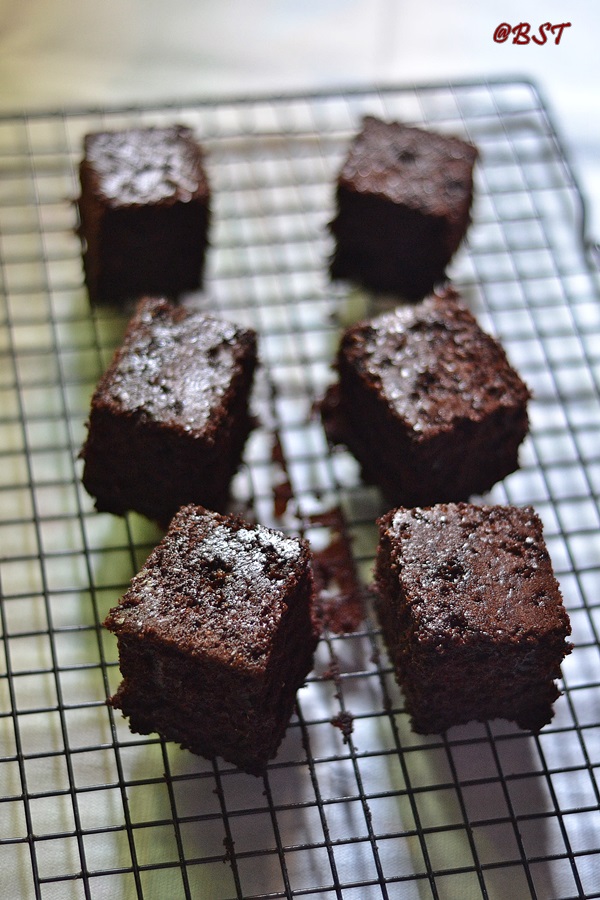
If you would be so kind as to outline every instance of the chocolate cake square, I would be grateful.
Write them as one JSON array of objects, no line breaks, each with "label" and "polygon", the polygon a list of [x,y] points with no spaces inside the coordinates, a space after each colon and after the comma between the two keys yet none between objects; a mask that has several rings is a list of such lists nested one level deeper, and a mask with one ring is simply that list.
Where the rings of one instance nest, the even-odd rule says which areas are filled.
[{"label": "chocolate cake square", "polygon": [[87,437],[81,452],[84,461],[83,484],[96,501],[97,510],[122,515],[130,509],[166,525],[179,506],[195,502],[220,511],[227,505],[231,481],[239,466],[245,442],[252,425],[249,400],[257,358],[256,332],[161,299],[142,299],[107,370],[100,379],[92,398]]},{"label": "chocolate cake square", "polygon": [[468,499],[485,492],[518,467],[518,449],[528,430],[528,388],[509,363],[502,345],[483,330],[455,291],[449,288],[414,305],[404,305],[382,315],[350,326],[343,334],[337,358],[338,382],[329,390],[321,408],[324,425],[332,443],[345,443],[360,463],[365,480],[379,486],[390,506],[413,506]]},{"label": "chocolate cake square", "polygon": [[210,190],[204,163],[204,154],[191,129],[180,124],[166,127],[134,128],[119,131],[90,133],[84,139],[84,157],[80,165],[81,193],[78,201],[85,279],[92,303],[120,303],[146,295],[165,296],[175,299],[184,292],[196,290],[202,286],[210,217]]},{"label": "chocolate cake square", "polygon": [[334,280],[350,280],[376,292],[388,292],[410,300],[422,298],[445,278],[446,267],[457,250],[470,225],[473,194],[473,171],[478,153],[474,146],[460,138],[366,116],[361,131],[355,136],[337,179],[336,190],[336,214],[329,227],[335,243],[329,272]]},{"label": "chocolate cake square", "polygon": [[104,625],[117,636],[122,683],[109,703],[128,717],[131,731],[144,734],[155,732],[208,759],[219,756],[247,772],[259,775],[276,753],[292,715],[296,694],[311,670],[318,637],[313,610],[313,580],[308,543],[260,525],[251,525],[235,515],[223,516],[189,504],[176,514],[164,539],[155,548],[116,608],[111,610]]},{"label": "chocolate cake square", "polygon": [[565,641],[571,628],[543,537],[542,522],[531,507],[481,506],[461,503],[422,508],[392,510],[379,521],[380,535],[376,565],[379,616],[384,638],[416,733],[438,733],[463,722],[501,718],[516,722],[522,728],[537,732],[553,718],[553,701],[560,695],[555,681],[560,675],[561,662],[573,647]]}]

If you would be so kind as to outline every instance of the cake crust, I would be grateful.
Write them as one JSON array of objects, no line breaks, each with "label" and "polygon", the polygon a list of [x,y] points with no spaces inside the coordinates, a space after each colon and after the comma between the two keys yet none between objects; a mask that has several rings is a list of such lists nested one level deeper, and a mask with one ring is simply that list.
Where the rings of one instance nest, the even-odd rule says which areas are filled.
[{"label": "cake crust", "polygon": [[161,299],[147,298],[141,301],[128,325],[124,339],[94,391],[88,423],[88,436],[80,454],[84,460],[83,485],[95,499],[97,509],[121,515],[132,509],[165,525],[180,506],[193,501],[221,511],[227,503],[231,480],[239,466],[245,442],[252,426],[249,401],[257,357],[256,332]]},{"label": "cake crust", "polygon": [[310,672],[318,636],[313,607],[313,580],[308,543],[231,515],[224,516],[190,504],[176,514],[164,539],[153,551],[117,607],[111,610],[104,625],[117,636],[122,683],[109,703],[129,718],[131,730],[144,734],[156,732],[209,759],[217,755],[253,774],[260,774],[277,751],[293,711],[296,693]]},{"label": "cake crust", "polygon": [[473,171],[478,153],[473,145],[459,138],[366,116],[361,129],[352,142],[336,182],[336,214],[329,227],[336,244],[330,263],[330,275],[335,280],[350,280],[376,292],[389,292],[411,300],[420,299],[445,279],[445,271],[470,226],[473,195]]},{"label": "cake crust", "polygon": [[555,681],[560,675],[560,665],[572,646],[565,640],[570,633],[569,620],[543,537],[542,522],[531,507],[488,506],[460,503],[421,508],[392,510],[379,520],[380,537],[376,565],[378,596],[377,609],[385,641],[416,732],[437,733],[474,719],[483,721],[499,717],[514,721],[523,728],[538,732],[553,716],[552,704],[559,694]]},{"label": "cake crust", "polygon": [[329,391],[322,408],[323,423],[332,443],[344,443],[360,462],[364,479],[379,486],[390,505],[412,506],[462,500],[489,490],[495,483],[518,468],[518,449],[528,430],[528,388],[510,364],[500,343],[483,331],[455,290],[448,288],[414,306],[402,306],[389,313],[352,325],[342,336],[336,362],[338,381]]},{"label": "cake crust", "polygon": [[112,132],[94,132],[84,137],[84,154],[80,167],[81,193],[78,201],[85,279],[92,303],[120,303],[136,300],[145,295],[176,297],[202,287],[211,216],[211,193],[204,162],[204,154],[191,129],[181,125],[167,127],[135,128]]}]

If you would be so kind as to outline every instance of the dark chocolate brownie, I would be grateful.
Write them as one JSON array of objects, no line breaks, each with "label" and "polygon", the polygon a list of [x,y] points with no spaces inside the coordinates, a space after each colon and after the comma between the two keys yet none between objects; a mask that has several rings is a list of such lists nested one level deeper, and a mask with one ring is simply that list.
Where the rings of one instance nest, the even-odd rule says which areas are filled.
[{"label": "dark chocolate brownie", "polygon": [[256,332],[161,299],[142,299],[111,362],[93,394],[86,441],[80,454],[84,460],[83,485],[96,500],[97,510],[121,514],[133,509],[165,525],[180,506],[192,502],[222,511],[227,503],[231,481],[240,463],[244,445],[252,424],[248,403],[257,356]]},{"label": "dark chocolate brownie", "polygon": [[205,170],[203,152],[190,128],[179,125],[169,127],[137,128],[116,132],[100,132],[87,135],[84,140],[84,157],[80,166],[81,195],[78,202],[86,284],[92,302],[120,303],[146,295],[177,297],[184,292],[202,287],[205,256],[210,220],[210,190]]},{"label": "dark chocolate brownie", "polygon": [[362,465],[364,479],[379,486],[390,505],[417,506],[446,501],[466,500],[487,490],[518,467],[518,448],[528,430],[528,389],[508,361],[502,346],[482,329],[455,291],[449,288],[439,295],[432,295],[417,304],[397,307],[394,311],[351,326],[343,334],[337,359],[339,382],[331,388],[322,406],[323,422],[332,442],[345,443]]},{"label": "dark chocolate brownie", "polygon": [[353,281],[377,292],[389,292],[410,300],[422,298],[444,279],[446,267],[458,248],[469,226],[473,194],[473,171],[478,152],[474,146],[458,138],[367,116],[360,132],[354,139],[337,179],[336,194],[336,215],[329,227],[336,243],[329,268],[332,278]]},{"label": "dark chocolate brownie", "polygon": [[572,649],[566,640],[571,628],[543,537],[542,522],[531,507],[481,506],[461,503],[422,508],[392,510],[379,521],[380,535],[376,567],[379,596],[378,611],[385,639],[415,732],[437,733],[470,720],[507,719],[536,732],[552,719],[554,700],[560,695],[554,680],[559,677],[562,660]]},{"label": "dark chocolate brownie", "polygon": [[223,516],[189,504],[176,514],[163,541],[155,548],[117,607],[111,610],[104,625],[117,636],[122,683],[109,702],[129,718],[131,731],[144,734],[155,732],[208,759],[219,756],[250,773],[259,774],[276,753],[293,712],[295,696],[312,667],[318,636],[313,609],[313,581],[308,544],[260,525],[251,525],[235,515]]}]

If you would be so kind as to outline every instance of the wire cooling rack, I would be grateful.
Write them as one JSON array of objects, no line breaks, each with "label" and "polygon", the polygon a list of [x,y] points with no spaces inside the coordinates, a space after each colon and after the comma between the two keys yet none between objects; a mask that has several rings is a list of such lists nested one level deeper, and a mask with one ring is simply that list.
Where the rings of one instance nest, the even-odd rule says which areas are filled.
[{"label": "wire cooling rack", "polygon": [[[600,898],[600,708],[599,675],[600,303],[598,279],[588,260],[582,200],[536,87],[524,82],[485,82],[35,115],[0,118],[0,577],[0,896],[10,898],[207,898],[217,900],[298,897],[341,898]],[[352,631],[327,630],[279,754],[262,778],[244,775],[220,760],[206,761],[157,738],[136,736],[104,702],[120,681],[114,639],[100,624],[161,534],[134,514],[124,519],[96,513],[80,482],[79,452],[93,387],[124,332],[125,313],[89,306],[83,285],[75,205],[82,137],[88,130],[176,122],[192,125],[206,148],[214,195],[214,223],[205,292],[192,301],[259,330],[262,364],[253,398],[259,422],[234,485],[234,504],[265,524],[308,535],[317,553],[342,561],[337,580],[325,585],[331,603],[349,581],[363,593],[366,618]],[[332,379],[331,365],[341,327],[375,308],[373,298],[326,279],[333,181],[349,141],[366,112],[463,135],[478,144],[477,196],[469,239],[452,264],[451,275],[483,326],[497,336],[532,391],[531,432],[522,449],[522,468],[496,487],[486,500],[534,505],[544,522],[546,538],[572,621],[575,650],[565,663],[555,718],[536,738],[500,720],[425,737],[412,734],[372,613],[368,595],[376,540],[375,518],[384,511],[378,492],[360,483],[357,466],[346,452],[329,452],[314,406]]]}]

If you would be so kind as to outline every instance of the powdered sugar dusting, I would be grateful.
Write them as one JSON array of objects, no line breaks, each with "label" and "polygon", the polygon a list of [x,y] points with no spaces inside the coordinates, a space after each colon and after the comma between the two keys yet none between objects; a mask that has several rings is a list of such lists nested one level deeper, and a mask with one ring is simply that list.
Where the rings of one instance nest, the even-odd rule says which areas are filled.
[{"label": "powdered sugar dusting", "polygon": [[152,553],[146,565],[133,581],[113,619],[117,631],[143,631],[157,635],[162,642],[183,644],[192,655],[198,646],[202,653],[213,652],[232,661],[257,662],[265,654],[286,610],[290,588],[304,571],[303,546],[298,540],[259,525],[247,525],[236,519],[205,511],[197,507],[186,507],[177,514],[166,537]]},{"label": "powdered sugar dusting", "polygon": [[147,305],[130,331],[106,378],[103,388],[124,411],[142,411],[148,418],[161,422],[176,422],[189,433],[204,427],[227,390],[238,362],[235,348],[240,334],[233,324],[202,314],[181,315],[172,313],[166,305],[153,302]]},{"label": "powdered sugar dusting", "polygon": [[99,176],[102,193],[109,200],[118,200],[119,204],[145,204],[177,199],[184,202],[189,201],[200,187],[199,174],[199,147],[194,143],[191,131],[183,127],[131,129],[120,132],[102,132],[89,136],[85,154]]},{"label": "powdered sugar dusting", "polygon": [[417,307],[401,307],[372,320],[364,336],[359,334],[357,340],[364,341],[364,366],[371,376],[380,382],[387,401],[396,414],[408,423],[416,433],[452,426],[456,419],[477,420],[494,410],[527,400],[528,390],[509,363],[501,346],[489,335],[482,330],[471,314],[451,292],[442,298],[430,296]]}]

